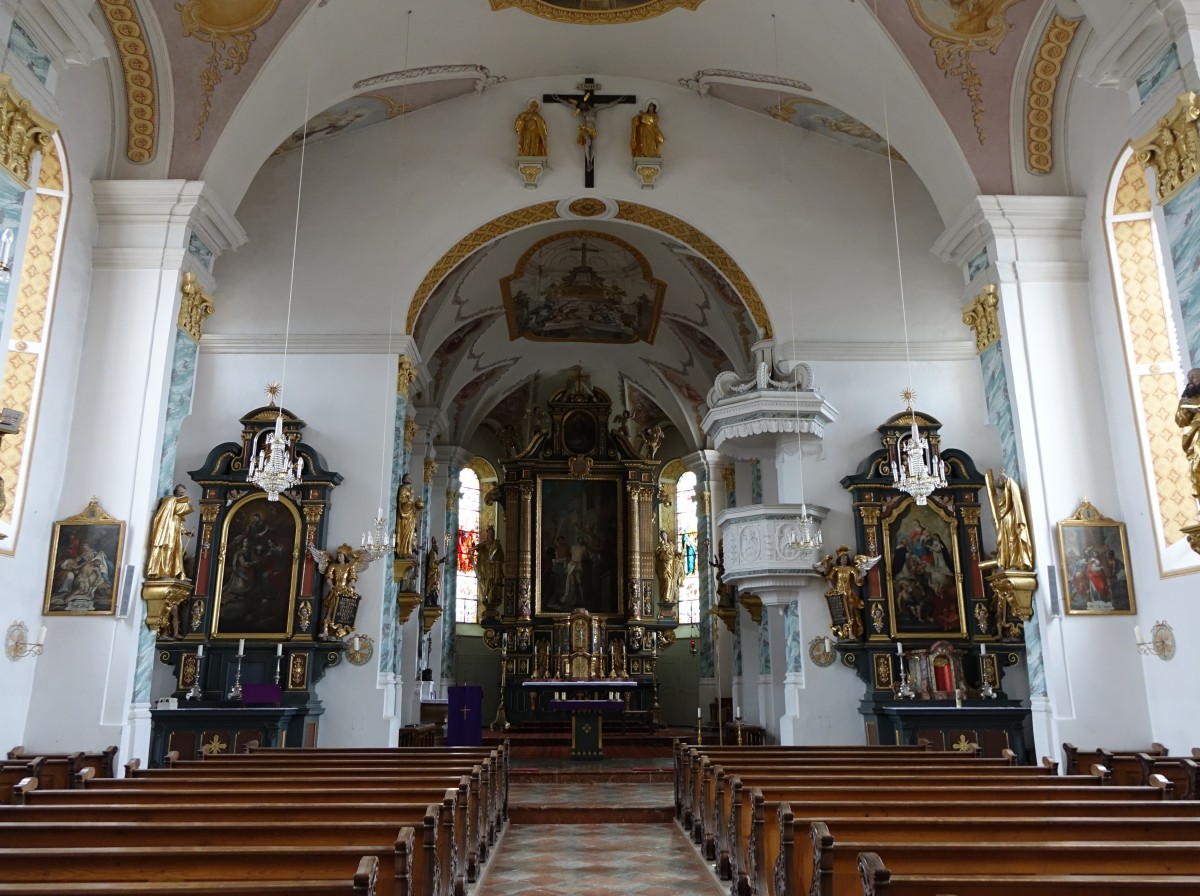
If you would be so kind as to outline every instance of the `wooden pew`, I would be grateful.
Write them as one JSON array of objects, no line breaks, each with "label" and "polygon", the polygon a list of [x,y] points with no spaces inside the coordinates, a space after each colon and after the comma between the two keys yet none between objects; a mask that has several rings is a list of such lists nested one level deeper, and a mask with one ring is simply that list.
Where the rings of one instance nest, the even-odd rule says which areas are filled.
[{"label": "wooden pew", "polygon": [[[87,816],[89,809],[98,812],[117,805],[136,810],[155,810],[168,805],[177,819],[191,817],[193,812],[217,805],[226,818],[249,818],[255,810],[267,810],[273,819],[293,818],[308,805],[323,804],[337,810],[326,814],[323,825],[335,825],[339,814],[359,818],[361,799],[388,806],[387,826],[391,830],[406,824],[411,832],[406,870],[411,885],[406,885],[408,893],[417,896],[460,896],[465,892],[463,842],[459,835],[462,823],[457,819],[458,791],[447,788],[440,802],[426,802],[427,791],[355,791],[289,787],[273,789],[240,789],[219,791],[203,788],[171,787],[39,791],[35,781],[21,795],[24,804],[14,811],[20,812],[26,807],[65,807],[71,807]],[[268,835],[274,823],[267,822],[263,829]]]},{"label": "wooden pew", "polygon": [[878,850],[865,842],[835,844],[831,849],[832,873],[828,877],[822,869],[820,896],[863,896],[862,879],[858,865],[859,853],[876,852],[892,873],[998,875],[1090,874],[1152,877],[1166,875],[1188,875],[1200,881],[1200,851],[1193,842],[1167,841],[1132,843],[1126,840],[1111,841],[1084,841],[998,842],[966,844],[958,841],[910,843],[880,843]]},{"label": "wooden pew", "polygon": [[315,846],[246,845],[213,847],[172,845],[168,846],[125,845],[117,847],[62,846],[45,848],[22,848],[0,847],[0,867],[9,892],[29,892],[30,885],[57,886],[49,892],[65,892],[69,884],[147,882],[157,886],[164,882],[226,882],[239,879],[244,884],[290,881],[300,876],[309,881],[348,882],[356,867],[361,870],[363,856],[378,858],[376,889],[380,896],[413,896],[411,876],[413,829],[404,827],[393,845],[382,849],[371,845]]},{"label": "wooden pew", "polygon": [[1152,775],[1159,774],[1174,784],[1174,798],[1188,800],[1197,798],[1198,777],[1200,777],[1200,765],[1194,759],[1183,757],[1153,756],[1147,753],[1138,753],[1137,757],[1142,775],[1142,783],[1147,783]]},{"label": "wooden pew", "polygon": [[859,867],[863,896],[952,896],[957,893],[975,896],[1118,896],[1191,896],[1200,890],[1200,876],[1163,875],[1148,877],[1124,874],[1024,874],[994,873],[985,875],[969,874],[892,874],[877,853],[866,852],[859,856]]},{"label": "wooden pew", "polygon": [[[902,819],[840,819],[829,823],[813,822],[809,827],[810,849],[798,849],[793,866],[799,873],[780,887],[781,876],[777,867],[775,877],[775,896],[786,896],[820,892],[824,896],[856,893],[860,880],[857,869],[857,855],[862,849],[854,850],[855,844],[870,843],[880,844],[877,852],[890,856],[890,847],[934,843],[955,843],[967,857],[981,844],[1120,842],[1130,845],[1146,842],[1180,841],[1195,844],[1200,841],[1200,819],[1161,818],[1132,821],[1119,817],[1058,819],[977,817],[969,821],[914,817]],[[844,854],[847,850],[854,851],[848,862]]]},{"label": "wooden pew", "polygon": [[297,792],[309,793],[324,790],[365,799],[383,791],[412,802],[426,802],[444,792],[455,794],[444,834],[453,880],[458,872],[474,882],[481,862],[486,860],[488,820],[485,814],[486,806],[478,797],[469,777],[432,771],[426,775],[409,768],[403,773],[368,777],[363,774],[311,774],[301,768],[281,770],[269,768],[232,770],[223,775],[196,775],[168,770],[166,775],[90,781],[83,793],[123,794],[131,792],[157,796],[168,788],[173,791],[188,789],[206,799],[215,793],[232,794],[248,788],[261,795]]},{"label": "wooden pew", "polygon": [[44,894],[75,896],[175,896],[376,896],[379,862],[376,856],[364,856],[350,882],[303,880],[246,881],[242,880],[188,881],[136,881],[102,882],[92,881],[41,883],[15,883],[0,882],[0,896],[38,896]]},{"label": "wooden pew", "polygon": [[[27,751],[24,746],[18,746],[9,751],[8,758],[13,759],[31,758],[35,756],[42,756],[49,765],[62,765],[70,770],[66,776],[67,786],[71,786],[70,782],[81,769],[88,768],[95,769],[95,777],[115,778],[118,748],[115,744],[101,751],[81,751],[73,753],[47,753]],[[42,786],[50,786],[50,782],[44,781]]]},{"label": "wooden pew", "polygon": [[12,804],[16,801],[15,790],[22,782],[29,779],[38,780],[44,760],[39,757],[29,760],[18,760],[0,761],[0,805]]},{"label": "wooden pew", "polygon": [[1137,763],[1136,754],[1143,752],[1153,756],[1164,756],[1168,754],[1167,748],[1161,744],[1156,742],[1149,747],[1129,750],[1111,750],[1100,748],[1093,750],[1081,750],[1072,744],[1064,742],[1062,747],[1064,756],[1063,773],[1068,775],[1077,774],[1097,763],[1106,765],[1114,774],[1113,783],[1126,785],[1140,783],[1140,768]]}]

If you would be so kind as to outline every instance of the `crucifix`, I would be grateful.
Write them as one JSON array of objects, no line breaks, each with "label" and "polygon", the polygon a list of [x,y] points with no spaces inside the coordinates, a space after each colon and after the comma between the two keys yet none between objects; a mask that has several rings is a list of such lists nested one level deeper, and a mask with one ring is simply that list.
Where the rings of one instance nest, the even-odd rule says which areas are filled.
[{"label": "crucifix", "polygon": [[575,115],[581,119],[578,128],[577,143],[584,147],[585,173],[585,188],[594,188],[594,142],[597,135],[596,115],[599,111],[614,105],[636,102],[636,97],[631,95],[600,95],[595,92],[601,88],[590,76],[577,86],[582,93],[575,95],[544,94],[543,103],[555,102],[570,106],[575,109]]}]

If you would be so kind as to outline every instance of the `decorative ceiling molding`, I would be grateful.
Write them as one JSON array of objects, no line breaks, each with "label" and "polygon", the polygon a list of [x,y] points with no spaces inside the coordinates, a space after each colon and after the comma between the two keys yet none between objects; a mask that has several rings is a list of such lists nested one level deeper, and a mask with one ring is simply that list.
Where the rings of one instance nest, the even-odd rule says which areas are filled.
[{"label": "decorative ceiling molding", "polygon": [[642,21],[656,17],[677,8],[695,10],[704,0],[628,0],[489,0],[494,11],[515,7],[539,17],[553,21],[571,24],[622,24]]},{"label": "decorative ceiling molding", "polygon": [[133,0],[98,0],[115,42],[122,67],[126,95],[128,127],[126,155],[131,162],[142,163],[150,161],[155,154],[157,133],[157,98],[153,63],[139,16]]},{"label": "decorative ceiling molding", "polygon": [[1072,42],[1082,19],[1067,19],[1056,14],[1044,33],[1030,77],[1026,107],[1026,167],[1032,174],[1049,174],[1053,166],[1053,135],[1055,96],[1062,68]]},{"label": "decorative ceiling molding", "polygon": [[[620,202],[616,219],[640,225],[667,235],[688,246],[716,268],[741,298],[759,329],[759,338],[771,338],[773,333],[768,314],[760,296],[745,273],[724,250],[703,232],[670,214],[634,202]],[[479,249],[513,231],[560,218],[557,202],[544,202],[498,216],[462,238],[437,261],[423,279],[410,302],[406,323],[406,333],[412,334],[420,315],[434,290],[463,260]]]},{"label": "decorative ceiling molding", "polygon": [[712,83],[746,83],[767,85],[773,87],[805,92],[810,92],[814,89],[807,83],[774,75],[754,73],[727,69],[706,69],[696,71],[691,78],[678,78],[679,85],[690,90],[694,90],[702,95],[707,94]]},{"label": "decorative ceiling molding", "polygon": [[353,89],[360,90],[400,81],[445,79],[463,75],[474,75],[476,83],[475,92],[481,95],[484,89],[507,80],[507,76],[493,76],[486,66],[474,64],[448,64],[419,67],[395,71],[372,76],[353,83]]}]

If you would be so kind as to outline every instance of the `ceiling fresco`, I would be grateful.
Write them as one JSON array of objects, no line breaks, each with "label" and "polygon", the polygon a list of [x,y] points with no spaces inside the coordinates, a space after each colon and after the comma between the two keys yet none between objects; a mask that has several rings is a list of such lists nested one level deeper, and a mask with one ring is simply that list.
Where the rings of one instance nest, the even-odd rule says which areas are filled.
[{"label": "ceiling fresco", "polygon": [[274,151],[275,155],[299,148],[305,141],[311,146],[341,134],[347,134],[447,100],[473,93],[477,82],[475,78],[457,78],[445,80],[389,86],[350,97],[313,116],[303,128],[298,128]]},{"label": "ceiling fresco", "polygon": [[620,380],[626,408],[630,413],[631,417],[627,431],[631,436],[653,426],[669,424],[670,419],[646,389],[630,377],[622,375]]},{"label": "ceiling fresco", "polygon": [[572,231],[541,240],[529,248],[519,259],[515,271],[499,281],[511,339],[523,338],[534,341],[621,343],[654,342],[667,284],[655,278],[644,255],[624,240],[594,231]]},{"label": "ceiling fresco", "polygon": [[461,436],[462,432],[462,424],[466,416],[465,412],[468,406],[477,404],[481,396],[485,394],[486,387],[495,382],[511,369],[517,362],[517,358],[510,358],[482,371],[460,389],[453,400],[452,427],[456,437]]},{"label": "ceiling fresco", "polygon": [[682,342],[689,345],[699,357],[703,359],[713,377],[718,372],[725,370],[732,370],[734,366],[723,348],[701,330],[686,322],[672,319],[670,325]]},{"label": "ceiling fresco", "polygon": [[[709,95],[754,112],[762,113],[848,146],[883,155],[888,149],[885,139],[862,122],[833,106],[814,98],[783,94],[777,87],[723,82],[718,81],[707,85]],[[902,161],[900,155],[892,149],[893,158]]]},{"label": "ceiling fresco", "polygon": [[497,10],[516,8],[549,20],[577,24],[615,24],[635,22],[655,17],[677,8],[696,9],[703,0],[490,0],[491,8]]}]

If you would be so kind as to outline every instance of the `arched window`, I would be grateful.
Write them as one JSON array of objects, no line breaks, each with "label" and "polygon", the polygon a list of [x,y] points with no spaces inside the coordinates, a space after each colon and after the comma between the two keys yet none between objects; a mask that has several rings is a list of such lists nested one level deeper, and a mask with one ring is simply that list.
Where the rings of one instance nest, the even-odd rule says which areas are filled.
[{"label": "arched window", "polygon": [[474,548],[480,533],[481,509],[481,496],[480,479],[473,469],[466,467],[460,472],[459,523],[457,543],[455,618],[456,623],[476,623],[478,619],[478,588],[474,561],[475,555]]},{"label": "arched window", "polygon": [[685,472],[678,479],[675,498],[676,512],[676,544],[684,556],[684,576],[680,585],[677,610],[679,623],[694,624],[699,623],[699,559],[697,551],[698,542],[698,506],[696,496],[697,477],[694,473]]},{"label": "arched window", "polygon": [[1191,493],[1189,470],[1174,417],[1185,374],[1179,343],[1178,312],[1168,289],[1162,247],[1145,172],[1132,151],[1127,149],[1115,168],[1106,209],[1106,227],[1132,398],[1136,409],[1135,417],[1161,571],[1167,573],[1194,566],[1195,558],[1180,529],[1195,522],[1195,503]]},{"label": "arched window", "polygon": [[8,304],[12,309],[12,320],[2,386],[3,406],[22,412],[24,420],[18,432],[4,437],[0,453],[0,476],[4,481],[6,506],[0,518],[0,533],[7,536],[2,549],[4,553],[14,553],[25,500],[31,454],[27,449],[32,443],[36,428],[50,328],[69,202],[69,183],[62,144],[56,134],[51,145],[43,152],[27,230],[14,244],[25,247],[18,282],[9,284]]}]

